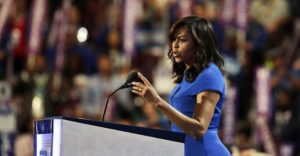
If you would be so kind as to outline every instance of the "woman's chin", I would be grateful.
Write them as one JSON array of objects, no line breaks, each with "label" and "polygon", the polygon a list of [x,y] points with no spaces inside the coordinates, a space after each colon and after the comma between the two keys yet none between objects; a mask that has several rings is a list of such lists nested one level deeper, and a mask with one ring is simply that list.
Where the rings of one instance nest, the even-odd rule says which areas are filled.
[{"label": "woman's chin", "polygon": [[183,60],[179,58],[175,58],[175,62],[177,63],[181,63],[182,61]]}]

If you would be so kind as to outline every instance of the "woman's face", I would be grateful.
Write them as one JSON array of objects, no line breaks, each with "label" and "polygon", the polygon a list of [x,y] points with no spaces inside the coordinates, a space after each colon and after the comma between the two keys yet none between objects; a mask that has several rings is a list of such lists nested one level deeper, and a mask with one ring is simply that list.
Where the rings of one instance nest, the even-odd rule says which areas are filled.
[{"label": "woman's face", "polygon": [[181,28],[179,28],[175,33],[175,37],[173,41],[172,42],[172,54],[176,63],[185,63],[186,66],[189,67],[192,65],[194,59],[195,51],[196,53],[195,43],[192,35],[188,30],[187,28],[183,27]]}]

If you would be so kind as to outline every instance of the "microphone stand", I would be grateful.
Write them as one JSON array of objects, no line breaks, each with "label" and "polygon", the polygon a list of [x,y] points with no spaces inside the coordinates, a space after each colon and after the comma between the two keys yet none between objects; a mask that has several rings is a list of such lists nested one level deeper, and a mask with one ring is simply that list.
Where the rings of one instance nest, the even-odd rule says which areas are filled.
[{"label": "microphone stand", "polygon": [[109,100],[109,98],[113,95],[118,91],[121,89],[130,87],[131,85],[131,83],[126,83],[120,87],[110,94],[108,96],[106,100],[106,102],[104,110],[102,117],[102,118],[101,122],[105,121],[104,120],[107,107]]}]

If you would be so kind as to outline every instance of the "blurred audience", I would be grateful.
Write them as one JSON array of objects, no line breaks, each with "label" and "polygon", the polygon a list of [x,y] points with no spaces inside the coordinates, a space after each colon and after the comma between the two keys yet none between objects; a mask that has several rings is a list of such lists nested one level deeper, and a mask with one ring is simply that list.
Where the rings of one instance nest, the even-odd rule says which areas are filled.
[{"label": "blurred audience", "polygon": [[[240,41],[240,31],[237,24],[228,25],[221,19],[225,1],[213,0],[188,0],[183,3],[175,0],[148,0],[136,1],[137,5],[134,32],[135,45],[132,57],[125,53],[123,49],[123,42],[128,37],[123,35],[125,27],[123,19],[124,15],[123,0],[91,0],[87,1],[73,0],[71,8],[66,14],[69,20],[66,38],[63,64],[61,72],[61,85],[56,85],[55,78],[57,70],[55,66],[57,55],[57,33],[60,22],[56,11],[61,9],[61,3],[57,1],[49,1],[49,10],[42,36],[41,48],[36,58],[34,67],[27,67],[28,47],[27,39],[29,36],[32,1],[17,0],[4,27],[0,42],[0,80],[9,82],[13,89],[11,104],[16,110],[15,115],[17,120],[15,146],[15,154],[19,155],[20,151],[26,151],[32,156],[32,149],[27,145],[32,144],[32,120],[53,116],[63,116],[80,117],[97,120],[102,117],[107,96],[124,83],[129,72],[134,69],[144,73],[166,100],[173,83],[168,81],[171,76],[171,69],[167,58],[168,44],[167,37],[170,25],[184,14],[189,13],[207,18],[212,22],[219,49],[225,60],[225,75],[228,80],[228,86],[237,88],[237,94],[234,100],[236,124],[234,144],[227,144],[235,156],[258,155],[267,155],[264,145],[256,140],[255,111],[256,92],[255,94],[256,71],[257,67],[266,67],[271,74],[269,83],[271,104],[269,109],[271,113],[269,121],[269,127],[280,155],[287,149],[291,151],[289,155],[300,155],[300,139],[297,133],[300,127],[300,47],[299,22],[300,17],[297,0],[282,1],[278,0],[257,0],[247,1],[249,10],[247,19],[247,26],[244,31],[243,38],[244,42]],[[169,129],[169,121],[157,110],[142,99],[133,95],[129,89],[123,89],[110,98],[106,114],[105,121],[154,128]],[[188,11],[183,9],[187,6],[191,6]]]}]

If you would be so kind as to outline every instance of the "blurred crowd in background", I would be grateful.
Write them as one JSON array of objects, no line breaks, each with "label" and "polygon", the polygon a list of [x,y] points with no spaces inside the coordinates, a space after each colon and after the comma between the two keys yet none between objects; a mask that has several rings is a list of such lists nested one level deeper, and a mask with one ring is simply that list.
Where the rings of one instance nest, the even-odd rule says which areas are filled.
[{"label": "blurred crowd in background", "polygon": [[[125,82],[128,73],[132,70],[136,70],[142,73],[150,80],[161,96],[168,100],[168,95],[174,85],[172,79],[171,62],[166,56],[169,49],[168,40],[168,32],[171,25],[182,16],[195,15],[207,18],[212,22],[218,44],[219,50],[225,61],[225,76],[227,84],[226,100],[223,110],[223,116],[220,128],[220,137],[234,155],[268,155],[287,156],[300,155],[300,85],[300,2],[296,0],[83,0],[0,0],[0,156],[13,155],[32,155],[33,149],[33,121],[52,116],[63,116],[101,120],[105,103],[106,97]],[[111,97],[104,121],[115,123],[163,129],[169,129],[170,121],[150,104],[131,93],[130,89],[124,89]]]}]

